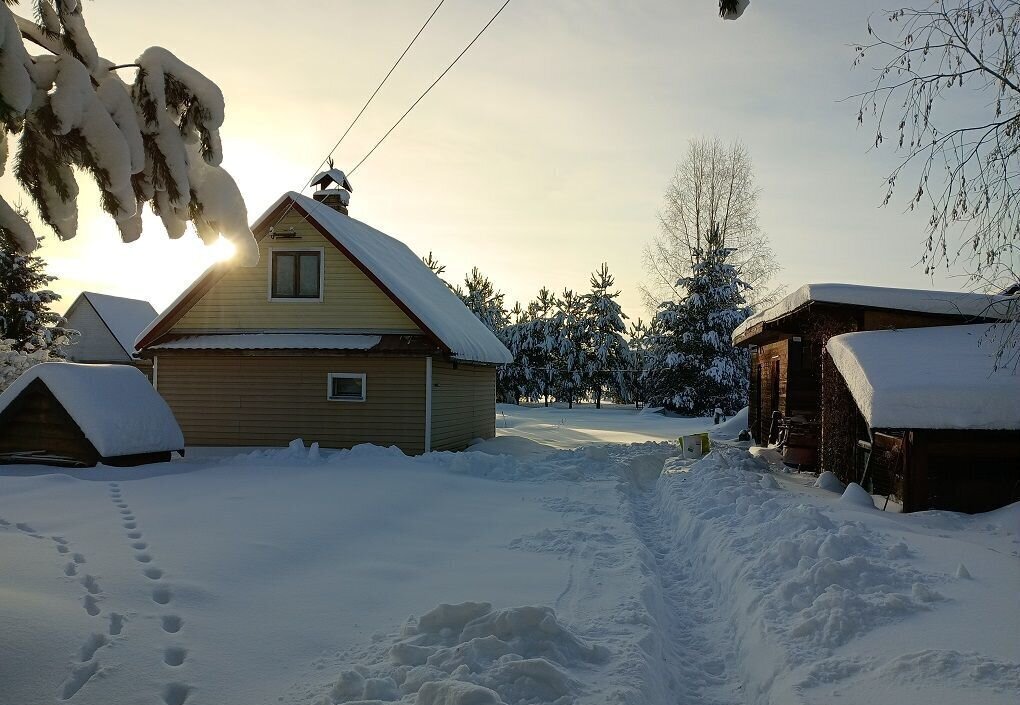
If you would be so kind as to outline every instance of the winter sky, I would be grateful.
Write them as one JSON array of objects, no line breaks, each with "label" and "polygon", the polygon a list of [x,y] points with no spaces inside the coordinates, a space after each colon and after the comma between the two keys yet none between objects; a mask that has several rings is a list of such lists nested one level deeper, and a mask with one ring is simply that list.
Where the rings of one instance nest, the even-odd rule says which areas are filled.
[{"label": "winter sky", "polygon": [[[917,263],[924,234],[925,214],[904,214],[902,198],[879,209],[891,152],[869,152],[873,132],[856,124],[857,103],[839,100],[868,86],[869,68],[852,69],[852,42],[865,39],[868,15],[881,9],[881,1],[756,0],[737,23],[718,20],[715,0],[514,0],[471,51],[353,176],[352,215],[402,239],[422,256],[431,250],[456,280],[476,264],[513,300],[528,301],[540,286],[587,288],[589,273],[605,260],[616,275],[626,313],[647,316],[638,298],[642,247],[657,230],[657,211],[674,167],[692,137],[740,138],[750,149],[761,190],[760,221],[784,267],[780,280],[792,288],[812,280],[917,287],[932,285]],[[432,0],[375,0],[370,3],[300,3],[179,0],[173,4],[99,0],[84,6],[90,28],[102,55],[119,63],[130,61],[149,45],[165,46],[219,83],[227,99],[223,161],[241,186],[253,221],[280,193],[301,187],[436,3]],[[171,243],[152,218],[140,243],[123,246],[90,192],[76,240],[60,243],[52,235],[43,249],[67,304],[82,288],[147,299],[162,310],[209,263],[211,256],[193,237]],[[498,0],[449,0],[336,154],[337,167],[350,169],[501,5]],[[966,283],[941,277],[939,287],[963,287]],[[15,189],[9,175],[2,180],[5,195]]]}]

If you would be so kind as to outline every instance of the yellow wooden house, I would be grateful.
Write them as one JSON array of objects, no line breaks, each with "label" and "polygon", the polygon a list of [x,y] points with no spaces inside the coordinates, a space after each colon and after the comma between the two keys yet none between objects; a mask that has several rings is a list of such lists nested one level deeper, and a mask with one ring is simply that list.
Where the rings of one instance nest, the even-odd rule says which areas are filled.
[{"label": "yellow wooden house", "polygon": [[317,176],[319,188],[311,198],[291,191],[280,198],[252,227],[259,244],[260,262],[255,268],[222,263],[212,266],[142,333],[136,343],[140,355],[153,361],[153,383],[174,412],[189,445],[240,446],[276,446],[300,438],[338,449],[364,443],[397,446],[409,454],[463,448],[473,440],[495,435],[495,366],[512,361],[509,351],[405,244],[347,215],[351,187],[339,169]]}]

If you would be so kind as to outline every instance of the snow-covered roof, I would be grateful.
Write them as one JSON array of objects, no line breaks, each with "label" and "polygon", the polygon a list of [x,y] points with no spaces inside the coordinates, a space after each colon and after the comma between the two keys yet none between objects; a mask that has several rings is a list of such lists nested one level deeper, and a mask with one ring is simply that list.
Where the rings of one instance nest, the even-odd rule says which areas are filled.
[{"label": "snow-covered roof", "polygon": [[285,334],[253,333],[251,334],[220,334],[187,336],[153,345],[151,349],[187,349],[191,350],[206,349],[241,350],[278,349],[341,350],[368,350],[379,344],[381,340],[380,335],[330,334],[315,333],[303,334]]},{"label": "snow-covered roof", "polygon": [[89,302],[129,357],[135,354],[134,340],[157,316],[157,312],[148,301],[115,296],[93,292],[82,292],[81,296]]},{"label": "snow-covered roof", "polygon": [[1020,429],[1020,375],[1008,369],[994,370],[995,353],[1006,324],[997,325],[974,325],[857,332],[831,337],[827,345],[827,351],[846,382],[864,418],[872,428],[946,429]]},{"label": "snow-covered roof", "polygon": [[345,189],[327,188],[325,189],[321,189],[315,192],[315,196],[337,196],[344,206],[349,206],[350,203],[351,193]]},{"label": "snow-covered roof", "polygon": [[331,180],[342,188],[352,192],[353,189],[343,171],[335,168],[331,168],[320,172],[311,180],[310,184],[318,184],[324,180]]},{"label": "snow-covered roof", "polygon": [[900,310],[936,314],[969,316],[988,319],[1007,318],[1011,307],[1015,310],[1020,304],[1020,299],[988,294],[869,286],[833,283],[816,283],[804,285],[781,300],[776,305],[749,318],[734,330],[732,338],[737,339],[758,325],[776,320],[811,302],[830,303],[881,309]]},{"label": "snow-covered roof", "polygon": [[[296,192],[289,192],[280,197],[259,219],[251,229],[258,231],[288,202],[359,267],[363,268],[381,289],[403,308],[422,329],[453,356],[463,361],[499,364],[512,362],[512,355],[497,337],[478,319],[435,273],[431,271],[413,251],[400,241],[368,225]],[[226,271],[229,263],[212,266],[138,336],[136,344],[150,345],[161,332],[163,322],[181,314],[193,292],[212,276]]]},{"label": "snow-covered roof", "polygon": [[0,395],[0,414],[30,384],[38,379],[45,385],[68,413],[102,457],[107,457],[178,450],[185,448],[183,434],[170,408],[141,372],[129,365],[100,365],[51,362],[37,364],[27,370]]}]

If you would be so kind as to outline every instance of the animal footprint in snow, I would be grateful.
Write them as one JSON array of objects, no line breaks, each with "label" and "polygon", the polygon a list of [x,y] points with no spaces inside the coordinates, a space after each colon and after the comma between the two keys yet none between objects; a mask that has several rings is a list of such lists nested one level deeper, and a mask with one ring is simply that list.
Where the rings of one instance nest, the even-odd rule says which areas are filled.
[{"label": "animal footprint in snow", "polygon": [[171,601],[172,597],[170,589],[162,586],[154,589],[152,593],[152,600],[158,604],[165,605]]},{"label": "animal footprint in snow", "polygon": [[165,705],[184,705],[191,691],[190,687],[181,683],[171,683],[164,688],[163,698]]},{"label": "animal footprint in snow", "polygon": [[143,573],[146,577],[153,580],[157,580],[161,578],[164,572],[160,569],[155,567],[149,567],[144,570]]},{"label": "animal footprint in snow", "polygon": [[91,594],[86,594],[83,600],[83,604],[86,611],[90,616],[96,616],[100,613],[100,609],[97,598]]},{"label": "animal footprint in snow", "polygon": [[180,631],[183,625],[183,621],[182,618],[176,615],[166,615],[161,618],[161,625],[163,630],[168,633],[176,633]]},{"label": "animal footprint in snow", "polygon": [[147,543],[143,541],[138,541],[131,544],[132,548],[139,550],[143,550],[147,548]]},{"label": "animal footprint in snow", "polygon": [[123,527],[127,529],[133,529],[137,528],[137,526],[136,522],[132,521],[126,521],[123,523]]},{"label": "animal footprint in snow", "polygon": [[182,665],[187,657],[187,650],[182,647],[167,647],[164,652],[164,661],[167,665],[175,667]]},{"label": "animal footprint in snow", "polygon": [[98,650],[109,643],[107,636],[100,633],[93,633],[80,648],[79,655],[79,660],[83,663],[90,661]]},{"label": "animal footprint in snow", "polygon": [[64,572],[65,576],[72,577],[77,574],[77,565],[73,562],[69,562],[65,565]]},{"label": "animal footprint in snow", "polygon": [[85,575],[80,581],[84,588],[91,594],[95,595],[100,593],[101,591],[99,584],[95,577],[91,575]]},{"label": "animal footprint in snow", "polygon": [[56,548],[59,553],[63,554],[67,554],[70,550],[68,546],[62,544],[58,544]]},{"label": "animal footprint in snow", "polygon": [[134,539],[138,539],[142,537],[142,533],[139,531],[132,531],[127,534],[127,538]]},{"label": "animal footprint in snow", "polygon": [[124,616],[118,613],[110,613],[110,619],[109,634],[115,636],[121,634],[125,621]]},{"label": "animal footprint in snow", "polygon": [[135,555],[135,559],[139,562],[144,563],[148,563],[152,561],[152,557],[150,554],[142,552],[144,553],[139,553]]},{"label": "animal footprint in snow", "polygon": [[99,664],[95,661],[91,661],[74,668],[70,677],[65,682],[61,689],[59,699],[65,701],[73,698],[99,670]]},{"label": "animal footprint in snow", "polygon": [[86,562],[85,557],[80,553],[75,553],[71,556],[73,561],[78,564],[82,564]]}]

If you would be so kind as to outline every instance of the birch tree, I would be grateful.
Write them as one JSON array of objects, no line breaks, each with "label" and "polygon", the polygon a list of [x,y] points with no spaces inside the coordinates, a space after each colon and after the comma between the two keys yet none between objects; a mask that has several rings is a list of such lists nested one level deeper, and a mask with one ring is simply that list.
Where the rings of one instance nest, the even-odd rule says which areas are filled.
[{"label": "birch tree", "polygon": [[684,293],[679,282],[691,275],[707,245],[705,233],[716,232],[722,237],[721,246],[733,250],[730,262],[752,288],[747,294],[748,304],[755,309],[766,308],[784,293],[772,282],[780,268],[773,254],[767,237],[758,224],[758,189],[755,183],[752,162],[748,150],[739,141],[725,144],[718,138],[691,140],[686,155],[677,165],[665,195],[665,203],[659,215],[660,230],[643,252],[646,279],[640,288],[646,307],[655,311],[661,302],[679,300]]}]

